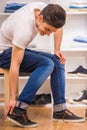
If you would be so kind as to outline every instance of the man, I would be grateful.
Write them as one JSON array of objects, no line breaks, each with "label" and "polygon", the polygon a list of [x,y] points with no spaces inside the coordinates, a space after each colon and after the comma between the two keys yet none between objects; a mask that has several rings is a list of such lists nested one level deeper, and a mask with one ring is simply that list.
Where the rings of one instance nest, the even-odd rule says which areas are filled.
[{"label": "man", "polygon": [[[10,98],[6,109],[5,116],[10,120],[15,123],[19,126],[24,127],[33,127],[38,125],[34,122],[28,119],[26,111],[29,105],[32,102],[37,91],[47,78],[50,74],[51,78],[51,86],[53,97],[54,102],[53,109],[53,116],[54,120],[63,120],[68,122],[70,121],[75,122],[79,122],[84,121],[84,119],[73,114],[69,111],[66,109],[65,98],[65,72],[64,67],[65,59],[64,55],[60,52],[60,46],[62,35],[62,28],[65,23],[66,14],[63,8],[58,5],[54,4],[45,5],[47,4],[40,2],[33,2],[23,7],[11,15],[2,25],[0,33],[0,51],[1,49],[0,58],[0,67],[5,68],[10,68],[10,84],[9,82],[10,90]],[[47,35],[49,36],[53,31],[54,33],[54,55],[48,53],[35,51],[27,49],[26,49],[28,45],[34,38],[39,31],[40,36],[41,35]],[[19,96],[16,102],[16,91],[18,87],[18,82],[19,72],[29,72],[32,74],[31,75],[25,86],[23,90]]]}]

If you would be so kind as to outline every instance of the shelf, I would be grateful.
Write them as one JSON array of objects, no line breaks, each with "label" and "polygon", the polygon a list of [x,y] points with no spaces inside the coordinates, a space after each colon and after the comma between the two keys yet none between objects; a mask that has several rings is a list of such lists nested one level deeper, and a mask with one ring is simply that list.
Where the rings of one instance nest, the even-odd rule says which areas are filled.
[{"label": "shelf", "polygon": [[84,15],[87,14],[87,12],[85,11],[67,11],[67,14],[70,15],[82,15],[80,14]]},{"label": "shelf", "polygon": [[0,13],[0,16],[11,16],[9,15],[13,13]]},{"label": "shelf", "polygon": [[[87,51],[87,47],[70,47],[68,48],[61,48],[61,51],[68,52],[75,52],[73,51],[83,52]],[[32,50],[42,51],[52,53],[55,51],[52,49],[47,49],[35,48],[28,48]]]},{"label": "shelf", "polygon": [[87,80],[87,77],[84,77],[80,76],[82,77],[78,76],[66,76],[66,79],[69,80]]},{"label": "shelf", "polygon": [[[19,80],[25,80],[29,78],[29,76],[19,76]],[[5,78],[2,76],[0,76],[0,80],[3,80]],[[48,81],[50,79],[50,75],[47,79]]]},{"label": "shelf", "polygon": [[[75,11],[67,11],[67,14],[70,15],[82,15],[80,14],[84,15],[87,14],[87,12],[85,12],[77,11],[79,12]],[[13,13],[6,13],[2,12],[4,13],[0,13],[1,16],[8,16],[12,14]]]},{"label": "shelf", "polygon": [[[66,79],[69,80],[87,80],[87,79],[86,75],[85,77],[79,76],[67,76],[66,74]],[[19,79],[21,80],[25,80],[29,78],[29,76],[20,76]],[[0,76],[0,80],[3,80],[5,78],[2,76]],[[49,80],[50,78],[51,77],[46,78]]]},{"label": "shelf", "polygon": [[[80,11],[67,11],[66,13],[70,15],[76,15],[85,14],[83,15],[87,14],[87,12],[83,11],[84,12]],[[1,12],[0,15],[6,15],[6,16],[11,14],[13,13],[7,13]]]},{"label": "shelf", "polygon": [[27,48],[33,50],[46,52],[51,53],[53,53],[53,49],[49,49],[43,48],[44,49],[40,48]]},{"label": "shelf", "polygon": [[83,52],[87,51],[87,47],[72,47],[68,48],[62,48],[61,51],[68,52],[73,52],[78,51],[79,52]]},{"label": "shelf", "polygon": [[[83,11],[84,12],[80,11],[67,11],[67,15],[86,15],[87,13],[87,12]],[[8,16],[12,14],[13,13],[7,13],[1,12],[3,13],[0,13],[1,16]]]}]

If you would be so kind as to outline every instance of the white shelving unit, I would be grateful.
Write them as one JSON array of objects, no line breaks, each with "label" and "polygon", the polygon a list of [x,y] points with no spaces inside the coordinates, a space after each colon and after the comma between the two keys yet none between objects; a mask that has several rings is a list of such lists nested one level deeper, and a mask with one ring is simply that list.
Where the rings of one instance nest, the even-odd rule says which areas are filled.
[{"label": "white shelving unit", "polygon": [[[80,45],[80,47],[78,43],[78,45],[71,40],[76,36],[87,36],[87,12],[67,12],[68,17],[67,25],[67,29],[65,29],[65,33],[66,32],[68,37],[64,38],[68,40],[65,41],[69,41],[69,48],[64,48],[63,46],[63,50],[66,54],[67,58],[66,67],[66,71],[72,71],[74,70],[81,65],[85,68],[87,68],[87,45]],[[78,96],[79,92],[82,90],[87,89],[87,77],[73,76],[66,76],[66,86],[67,84],[66,93],[67,96],[66,97],[74,98]],[[69,22],[72,24],[68,24]],[[70,35],[68,34],[71,33]],[[67,92],[68,90],[68,94]]]},{"label": "white shelving unit", "polygon": [[[74,37],[79,36],[83,36],[87,37],[87,12],[85,11],[86,12],[76,11],[69,11],[68,7],[73,0],[66,0],[66,2],[63,1],[65,0],[50,0],[53,2],[57,4],[60,4],[66,11],[67,16],[66,19],[66,23],[64,27],[63,38],[61,46],[61,51],[63,51],[65,53],[66,57],[67,58],[65,67],[66,71],[66,99],[67,97],[69,98],[73,98],[77,97],[80,91],[86,89],[87,89],[87,77],[73,76],[72,75],[70,76],[68,75],[67,77],[67,72],[75,70],[80,65],[81,65],[85,68],[87,68],[87,45],[83,45],[79,44],[77,45],[73,40]],[[75,3],[75,0],[74,1]]]}]

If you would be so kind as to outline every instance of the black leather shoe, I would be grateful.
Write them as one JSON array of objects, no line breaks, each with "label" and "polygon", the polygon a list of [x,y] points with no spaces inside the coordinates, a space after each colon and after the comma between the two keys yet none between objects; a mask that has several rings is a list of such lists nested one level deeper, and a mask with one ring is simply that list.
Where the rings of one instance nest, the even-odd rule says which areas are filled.
[{"label": "black leather shoe", "polygon": [[81,74],[86,75],[87,73],[87,69],[84,68],[84,67],[80,65],[76,70],[69,72],[66,73],[70,74],[74,74],[72,75],[76,74],[80,75]]},{"label": "black leather shoe", "polygon": [[15,108],[12,114],[8,114],[7,117],[7,119],[14,123],[15,124],[20,127],[36,127],[37,125],[37,123],[30,120],[28,117],[26,110],[25,110],[15,107]]},{"label": "black leather shoe", "polygon": [[39,95],[35,95],[34,101],[29,105],[41,106],[46,105],[50,103],[51,103],[51,94],[37,94]]},{"label": "black leather shoe", "polygon": [[58,121],[71,122],[84,122],[85,120],[85,118],[81,117],[78,116],[74,114],[70,111],[66,109],[66,110],[59,112],[53,112],[53,119],[54,121]]}]

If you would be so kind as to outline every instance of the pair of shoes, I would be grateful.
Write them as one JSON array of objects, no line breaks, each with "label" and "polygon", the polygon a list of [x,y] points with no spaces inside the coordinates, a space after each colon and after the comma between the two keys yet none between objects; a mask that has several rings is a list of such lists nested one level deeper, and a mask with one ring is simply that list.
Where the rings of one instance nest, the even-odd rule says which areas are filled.
[{"label": "pair of shoes", "polygon": [[77,69],[71,72],[67,72],[67,74],[80,76],[87,76],[87,69],[86,69],[82,66],[80,65]]},{"label": "pair of shoes", "polygon": [[66,110],[59,112],[54,112],[53,115],[53,119],[54,121],[58,121],[71,122],[84,122],[85,120],[85,118],[77,116],[70,111],[66,109]]},{"label": "pair of shoes", "polygon": [[49,103],[51,103],[51,94],[37,94],[39,95],[35,95],[34,101],[29,105],[32,105],[40,106],[47,105]]},{"label": "pair of shoes", "polygon": [[84,90],[80,92],[82,93],[81,97],[80,97],[76,99],[72,99],[76,102],[83,102],[83,100],[87,99],[87,90]]},{"label": "pair of shoes", "polygon": [[26,110],[25,110],[15,107],[15,108],[12,114],[8,114],[7,117],[8,121],[9,120],[18,126],[23,127],[36,127],[37,125],[37,123],[32,121],[29,119],[28,120],[28,116]]}]

